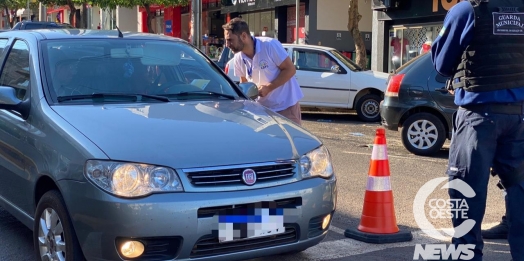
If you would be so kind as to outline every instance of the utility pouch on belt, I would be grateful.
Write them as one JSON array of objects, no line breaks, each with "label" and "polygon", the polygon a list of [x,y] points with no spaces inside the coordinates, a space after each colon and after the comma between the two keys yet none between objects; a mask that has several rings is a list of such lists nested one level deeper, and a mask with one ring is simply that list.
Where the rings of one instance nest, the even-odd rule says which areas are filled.
[{"label": "utility pouch on belt", "polygon": [[448,91],[452,91],[454,90],[452,82],[452,78],[448,78],[450,79],[447,79],[445,87]]}]

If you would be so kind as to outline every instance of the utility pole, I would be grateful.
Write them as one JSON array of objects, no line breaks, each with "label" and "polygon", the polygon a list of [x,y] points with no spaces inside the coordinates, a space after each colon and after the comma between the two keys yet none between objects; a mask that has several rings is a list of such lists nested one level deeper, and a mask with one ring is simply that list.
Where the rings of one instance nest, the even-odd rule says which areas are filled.
[{"label": "utility pole", "polygon": [[298,44],[299,44],[299,27],[300,21],[299,17],[300,13],[300,0],[296,0],[296,22],[295,43]]},{"label": "utility pole", "polygon": [[30,0],[27,0],[27,5],[26,9],[27,15],[27,21],[31,21],[31,17],[30,10],[31,12],[30,7]]},{"label": "utility pole", "polygon": [[201,27],[202,17],[201,19],[202,9],[201,0],[192,0],[191,3],[191,19],[192,25],[191,30],[192,40],[192,44],[200,50],[201,50],[202,42],[202,32],[201,34],[202,25]]}]

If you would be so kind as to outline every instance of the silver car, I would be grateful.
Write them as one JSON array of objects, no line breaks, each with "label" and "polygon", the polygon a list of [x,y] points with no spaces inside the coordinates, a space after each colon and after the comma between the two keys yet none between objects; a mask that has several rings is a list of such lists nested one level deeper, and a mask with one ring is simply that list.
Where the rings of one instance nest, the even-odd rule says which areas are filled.
[{"label": "silver car", "polygon": [[32,230],[36,257],[41,260],[238,260],[304,250],[321,242],[328,231],[336,206],[336,180],[329,152],[320,140],[299,126],[253,101],[258,94],[255,84],[236,85],[210,60],[186,41],[157,35],[113,31],[56,29],[0,33],[2,67],[0,77],[0,205]]}]

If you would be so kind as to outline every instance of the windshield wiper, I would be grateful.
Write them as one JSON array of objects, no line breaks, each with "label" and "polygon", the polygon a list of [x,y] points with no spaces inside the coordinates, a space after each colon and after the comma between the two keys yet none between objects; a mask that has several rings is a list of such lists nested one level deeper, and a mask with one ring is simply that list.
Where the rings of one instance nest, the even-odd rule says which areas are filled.
[{"label": "windshield wiper", "polygon": [[145,100],[142,98],[147,98],[165,102],[170,102],[169,98],[162,96],[151,95],[145,94],[120,93],[92,93],[94,94],[79,95],[61,96],[57,97],[58,102],[66,101],[91,99],[92,100],[98,100],[98,99],[102,100],[110,98],[119,99],[131,99],[136,102],[136,101],[140,101]]},{"label": "windshield wiper", "polygon": [[168,94],[165,96],[172,96],[170,95],[177,96],[187,96],[195,94],[200,95],[212,96],[217,97],[223,97],[229,99],[235,100],[236,98],[236,97],[231,95],[215,92],[207,91],[201,90],[203,91],[192,91],[182,92],[174,94]]}]

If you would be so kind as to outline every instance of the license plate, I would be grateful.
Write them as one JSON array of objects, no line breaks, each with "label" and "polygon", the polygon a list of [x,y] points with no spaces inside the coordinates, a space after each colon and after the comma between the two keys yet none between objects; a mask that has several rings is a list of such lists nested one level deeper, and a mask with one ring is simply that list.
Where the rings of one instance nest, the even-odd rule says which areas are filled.
[{"label": "license plate", "polygon": [[231,209],[221,213],[218,217],[218,238],[220,243],[270,236],[280,234],[285,232],[284,221],[284,209],[280,208],[265,208],[260,208]]}]

